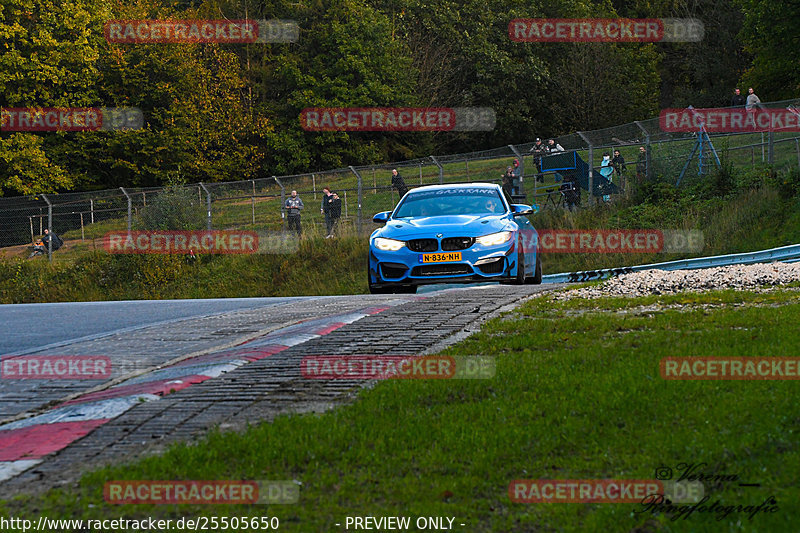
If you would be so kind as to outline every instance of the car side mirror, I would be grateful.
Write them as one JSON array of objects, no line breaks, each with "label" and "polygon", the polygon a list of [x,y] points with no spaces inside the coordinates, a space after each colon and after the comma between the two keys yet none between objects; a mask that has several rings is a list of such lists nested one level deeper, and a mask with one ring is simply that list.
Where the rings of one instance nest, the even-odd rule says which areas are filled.
[{"label": "car side mirror", "polygon": [[512,204],[511,209],[513,216],[524,216],[531,215],[539,211],[538,205],[531,206],[524,204]]},{"label": "car side mirror", "polygon": [[373,222],[381,224],[385,224],[389,219],[389,215],[391,214],[391,211],[384,211],[386,212],[381,212],[374,215],[373,218]]}]

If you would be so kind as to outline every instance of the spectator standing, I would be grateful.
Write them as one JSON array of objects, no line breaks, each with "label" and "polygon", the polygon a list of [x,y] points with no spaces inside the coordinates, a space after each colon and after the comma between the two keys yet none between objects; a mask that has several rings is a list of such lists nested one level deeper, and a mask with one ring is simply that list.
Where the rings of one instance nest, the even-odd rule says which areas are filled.
[{"label": "spectator standing", "polygon": [[401,198],[408,192],[408,188],[403,178],[398,173],[397,169],[393,169],[392,172],[391,185],[397,190],[400,197]]},{"label": "spectator standing", "polygon": [[611,165],[618,178],[624,190],[623,176],[623,172],[627,172],[627,168],[625,160],[618,149],[615,149],[613,153],[614,155],[611,161]]},{"label": "spectator standing", "polygon": [[323,196],[321,204],[321,213],[324,214],[327,234],[329,236],[332,232],[332,224],[329,211],[330,206],[329,201],[331,198],[331,192],[329,187],[323,187]]},{"label": "spectator standing", "polygon": [[639,152],[636,165],[637,179],[640,184],[646,178],[647,168],[647,154],[645,146],[640,146]]},{"label": "spectator standing", "polygon": [[537,173],[536,180],[538,182],[543,182],[544,180],[542,174],[541,158],[548,153],[548,149],[546,145],[543,144],[540,138],[536,138],[534,146],[529,151],[534,153],[534,159],[538,174]]},{"label": "spectator standing", "polygon": [[549,139],[548,144],[548,149],[549,153],[551,153],[564,152],[565,150],[560,144],[556,143],[554,139]]},{"label": "spectator standing", "polygon": [[514,174],[513,169],[510,165],[502,176],[502,189],[510,201],[513,195],[513,188]]},{"label": "spectator standing", "polygon": [[337,193],[333,192],[330,196],[328,212],[331,224],[326,238],[333,238],[333,233],[337,226],[341,215],[342,202]]},{"label": "spectator standing", "polygon": [[751,86],[748,90],[748,96],[746,100],[746,108],[748,112],[755,111],[756,107],[760,107],[761,102],[758,96],[754,92],[753,88]]},{"label": "spectator standing", "polygon": [[611,165],[618,176],[621,176],[623,172],[627,171],[626,163],[624,159],[619,150],[614,150],[614,156],[611,160]]},{"label": "spectator standing", "polygon": [[291,190],[291,196],[285,200],[285,207],[287,211],[288,223],[288,227],[290,231],[294,228],[299,236],[301,232],[300,212],[304,206],[302,201],[298,195],[296,190]]},{"label": "spectator standing", "polygon": [[519,159],[515,158],[513,162],[512,175],[512,185],[511,189],[513,194],[522,194],[522,171]]},{"label": "spectator standing", "polygon": [[740,94],[740,89],[735,87],[734,91],[734,95],[731,101],[731,107],[744,107],[746,104],[746,100],[744,96]]}]

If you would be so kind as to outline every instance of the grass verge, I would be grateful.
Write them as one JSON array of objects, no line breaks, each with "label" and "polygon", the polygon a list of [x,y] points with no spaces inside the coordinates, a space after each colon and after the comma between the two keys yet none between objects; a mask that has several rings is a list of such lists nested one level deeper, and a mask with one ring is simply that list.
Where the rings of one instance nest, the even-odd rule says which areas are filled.
[{"label": "grass verge", "polygon": [[278,296],[355,294],[367,292],[365,267],[367,250],[367,240],[348,232],[334,239],[325,239],[320,233],[308,232],[299,242],[297,250],[290,253],[239,255],[199,255],[194,258],[185,255],[113,254],[76,245],[65,254],[55,253],[53,263],[49,264],[45,258],[0,260],[0,303],[19,303],[114,300],[257,297]]},{"label": "grass verge", "polygon": [[[279,516],[282,531],[339,531],[346,516],[454,516],[460,531],[729,531],[770,532],[795,531],[800,504],[797,381],[665,381],[659,375],[659,361],[666,356],[797,356],[800,351],[800,307],[794,290],[767,293],[721,292],[558,302],[540,296],[508,315],[488,322],[479,333],[445,350],[444,354],[494,355],[498,372],[492,380],[454,381],[387,381],[361,393],[356,402],[321,415],[286,416],[240,433],[216,433],[192,445],[177,445],[163,455],[105,469],[86,475],[78,486],[53,490],[40,497],[20,497],[0,504],[0,515],[81,518],[215,516]],[[777,501],[777,512],[748,517],[746,512],[695,513],[684,520],[647,512],[639,504],[511,503],[507,490],[512,479],[653,479],[655,470],[666,465],[676,472],[680,463],[706,464],[700,471],[737,476],[737,482],[706,483],[706,493],[726,506],[758,505],[771,496]],[[103,502],[102,489],[106,480],[245,479],[295,479],[303,482],[299,504],[282,506],[110,506]],[[738,482],[759,483],[760,487],[738,487]]]}]

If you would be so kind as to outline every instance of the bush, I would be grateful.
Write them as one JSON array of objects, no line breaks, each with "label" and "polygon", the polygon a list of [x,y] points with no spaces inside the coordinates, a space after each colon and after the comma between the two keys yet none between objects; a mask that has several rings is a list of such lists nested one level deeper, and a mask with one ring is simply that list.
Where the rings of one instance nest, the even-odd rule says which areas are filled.
[{"label": "bush", "polygon": [[779,196],[783,199],[789,199],[795,197],[800,196],[800,170],[794,168],[784,174],[779,174],[774,176],[774,182],[778,190]]},{"label": "bush", "polygon": [[206,228],[207,222],[205,205],[198,197],[194,189],[189,189],[178,186],[172,186],[165,189],[154,198],[147,206],[142,209],[135,222],[135,229],[142,230],[202,230]]}]

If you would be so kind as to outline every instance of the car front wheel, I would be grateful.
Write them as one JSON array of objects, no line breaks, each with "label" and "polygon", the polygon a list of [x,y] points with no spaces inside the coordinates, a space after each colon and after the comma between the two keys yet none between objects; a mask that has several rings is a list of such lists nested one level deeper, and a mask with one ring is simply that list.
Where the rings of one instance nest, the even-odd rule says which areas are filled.
[{"label": "car front wheel", "polygon": [[517,257],[517,273],[515,278],[512,283],[516,285],[521,285],[525,283],[526,279],[525,274],[525,270],[524,255],[522,245],[520,240],[517,245],[518,250]]},{"label": "car front wheel", "polygon": [[542,272],[541,259],[539,254],[537,253],[535,270],[534,277],[526,279],[526,283],[531,284],[542,284]]}]

